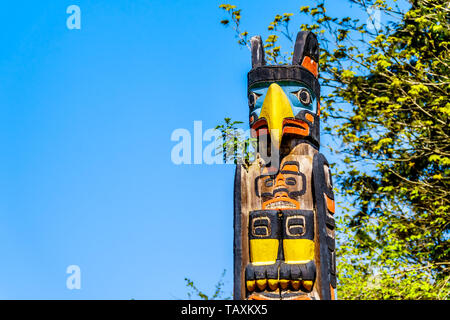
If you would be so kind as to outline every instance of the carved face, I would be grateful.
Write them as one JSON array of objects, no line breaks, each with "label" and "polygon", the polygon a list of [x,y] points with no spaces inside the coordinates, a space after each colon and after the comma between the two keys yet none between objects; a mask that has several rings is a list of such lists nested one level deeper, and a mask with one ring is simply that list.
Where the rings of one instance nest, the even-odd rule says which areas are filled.
[{"label": "carved face", "polygon": [[319,102],[313,90],[308,86],[300,82],[294,81],[281,81],[277,82],[258,83],[249,88],[248,98],[250,110],[250,127],[255,130],[255,135],[258,137],[269,133],[274,145],[279,147],[284,136],[309,137],[315,138],[316,130],[315,126],[318,126]]},{"label": "carved face", "polygon": [[299,204],[298,197],[304,194],[306,190],[306,178],[304,174],[300,172],[299,162],[286,159],[280,164],[280,170],[270,167],[263,168],[263,174],[256,178],[255,183],[257,196],[262,197],[262,210],[285,210],[300,209]]}]

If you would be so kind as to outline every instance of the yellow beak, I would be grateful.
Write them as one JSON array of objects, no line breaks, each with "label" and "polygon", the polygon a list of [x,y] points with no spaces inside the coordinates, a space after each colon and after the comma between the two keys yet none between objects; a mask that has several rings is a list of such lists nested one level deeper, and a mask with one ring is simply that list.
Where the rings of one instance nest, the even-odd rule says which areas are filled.
[{"label": "yellow beak", "polygon": [[282,133],[282,127],[284,119],[290,117],[294,117],[294,115],[288,98],[281,87],[278,84],[274,83],[269,86],[266,96],[264,100],[259,118],[265,118],[268,124],[269,132],[271,136],[272,143],[279,148],[281,143]]}]

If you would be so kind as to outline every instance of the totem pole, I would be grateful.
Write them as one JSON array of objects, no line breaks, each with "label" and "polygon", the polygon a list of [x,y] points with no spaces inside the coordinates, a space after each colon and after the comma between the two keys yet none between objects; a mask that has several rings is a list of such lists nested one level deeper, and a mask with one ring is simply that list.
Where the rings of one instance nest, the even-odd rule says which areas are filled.
[{"label": "totem pole", "polygon": [[255,159],[250,166],[238,165],[236,171],[234,189],[234,298],[254,300],[301,300],[334,299],[336,286],[334,197],[332,189],[332,180],[328,162],[320,152],[320,87],[318,79],[319,46],[316,36],[311,32],[298,32],[291,65],[265,65],[263,42],[259,36],[251,38],[252,68],[248,75],[248,99],[250,111],[250,127],[253,137],[257,139],[258,145]]}]

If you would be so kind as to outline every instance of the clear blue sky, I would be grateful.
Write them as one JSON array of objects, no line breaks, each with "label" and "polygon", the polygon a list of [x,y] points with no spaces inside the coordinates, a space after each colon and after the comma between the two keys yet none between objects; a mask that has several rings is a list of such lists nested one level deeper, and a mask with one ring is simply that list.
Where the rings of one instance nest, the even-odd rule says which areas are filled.
[{"label": "clear blue sky", "polygon": [[[174,142],[170,141],[171,132],[179,127],[193,131],[193,120],[202,120],[204,129],[213,127],[226,116],[247,121],[246,74],[250,67],[249,51],[238,47],[231,30],[219,25],[223,14],[218,8],[220,1],[204,0],[105,0],[91,1],[8,1],[3,4],[0,16],[0,299],[186,299],[185,276],[193,279],[199,287],[211,293],[223,269],[227,269],[226,292],[232,291],[233,198],[232,194],[234,167],[230,165],[173,165],[170,155]],[[275,12],[297,12],[304,1],[247,0],[238,2],[243,10],[243,22],[252,34],[265,31]],[[67,290],[66,285],[66,267],[77,264],[81,269],[81,290]],[[81,7],[81,30],[68,30],[66,8],[73,3]]]}]

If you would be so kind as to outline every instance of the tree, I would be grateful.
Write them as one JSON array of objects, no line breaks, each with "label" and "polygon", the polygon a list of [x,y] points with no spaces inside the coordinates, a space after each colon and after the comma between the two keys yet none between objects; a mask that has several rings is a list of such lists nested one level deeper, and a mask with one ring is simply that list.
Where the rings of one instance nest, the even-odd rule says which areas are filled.
[{"label": "tree", "polygon": [[[291,56],[290,52],[283,53],[281,42],[293,42],[290,26],[299,15],[309,17],[311,24],[301,24],[300,29],[313,31],[318,35],[321,45],[320,66],[321,84],[329,93],[322,96],[323,133],[333,135],[340,145],[334,150],[335,169],[336,191],[345,201],[341,205],[338,233],[338,253],[339,297],[343,299],[448,299],[450,290],[450,229],[450,133],[449,126],[450,104],[448,100],[450,85],[450,9],[448,0],[428,0],[392,1],[391,5],[385,0],[346,0],[368,16],[366,24],[350,17],[339,18],[328,15],[325,1],[320,1],[316,6],[302,6],[297,13],[276,14],[274,20],[268,25],[265,49],[270,64],[285,64]],[[249,33],[241,28],[242,11],[232,4],[223,4],[219,6],[228,16],[220,22],[224,25],[232,27],[241,46],[249,46]],[[377,18],[382,15],[384,23]]]}]

